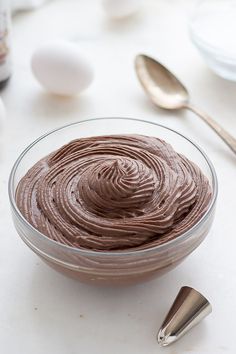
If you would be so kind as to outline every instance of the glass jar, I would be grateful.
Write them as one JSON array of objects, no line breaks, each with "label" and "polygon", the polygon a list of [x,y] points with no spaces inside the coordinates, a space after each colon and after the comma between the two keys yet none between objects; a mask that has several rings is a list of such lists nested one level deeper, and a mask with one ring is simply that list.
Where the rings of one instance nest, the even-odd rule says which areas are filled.
[{"label": "glass jar", "polygon": [[11,26],[10,21],[11,23],[10,16],[11,18],[10,11],[10,1],[8,0],[0,0],[0,88],[1,90],[5,86],[9,79],[11,74],[11,61],[10,56],[11,52],[10,47],[10,32]]}]

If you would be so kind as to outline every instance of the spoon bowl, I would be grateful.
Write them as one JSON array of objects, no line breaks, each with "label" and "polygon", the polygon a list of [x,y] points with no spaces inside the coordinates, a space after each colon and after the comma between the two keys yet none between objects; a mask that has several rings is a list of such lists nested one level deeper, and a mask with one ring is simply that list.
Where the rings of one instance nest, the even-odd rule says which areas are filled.
[{"label": "spoon bowl", "polygon": [[136,57],[135,62],[135,66],[138,78],[142,86],[153,102],[153,103],[162,108],[171,110],[180,109],[188,103],[189,97],[188,91],[182,83],[167,69],[163,65],[152,58],[148,56],[141,54]]}]

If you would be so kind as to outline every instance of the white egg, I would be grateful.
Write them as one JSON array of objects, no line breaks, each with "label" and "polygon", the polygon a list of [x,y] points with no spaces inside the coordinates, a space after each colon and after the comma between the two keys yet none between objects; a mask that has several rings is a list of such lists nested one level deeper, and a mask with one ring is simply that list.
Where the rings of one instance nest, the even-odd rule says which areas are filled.
[{"label": "white egg", "polygon": [[32,70],[36,78],[43,87],[48,91],[55,94],[68,96],[77,94],[86,89],[91,83],[94,76],[92,67],[89,61],[85,56],[78,48],[76,44],[61,41],[46,44],[42,46],[34,52],[31,62]]},{"label": "white egg", "polygon": [[4,104],[0,96],[0,135],[2,134],[4,123],[6,116],[6,112]]},{"label": "white egg", "polygon": [[141,6],[144,2],[144,0],[102,0],[102,4],[104,9],[108,16],[115,18],[120,18],[132,15],[133,14],[139,10]]}]

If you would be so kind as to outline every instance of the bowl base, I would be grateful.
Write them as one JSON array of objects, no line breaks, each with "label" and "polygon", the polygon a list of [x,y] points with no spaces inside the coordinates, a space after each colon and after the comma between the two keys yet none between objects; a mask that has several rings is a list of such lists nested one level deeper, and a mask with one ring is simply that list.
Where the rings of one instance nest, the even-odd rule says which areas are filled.
[{"label": "bowl base", "polygon": [[66,268],[54,263],[47,260],[42,257],[40,257],[46,264],[56,271],[65,276],[86,284],[102,286],[118,286],[116,287],[133,285],[150,281],[163,275],[173,269],[181,263],[187,257],[185,257],[174,263],[165,267],[156,269],[143,273],[139,273],[126,275],[122,275],[118,274],[118,275],[113,274],[104,276],[100,275],[84,273],[79,271]]}]

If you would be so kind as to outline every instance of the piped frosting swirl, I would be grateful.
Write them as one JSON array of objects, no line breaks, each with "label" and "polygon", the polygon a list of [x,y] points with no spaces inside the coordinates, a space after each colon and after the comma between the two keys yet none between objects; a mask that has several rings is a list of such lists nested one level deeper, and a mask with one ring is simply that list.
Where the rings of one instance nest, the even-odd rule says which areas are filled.
[{"label": "piped frosting swirl", "polygon": [[87,137],[73,141],[47,156],[34,165],[20,181],[16,193],[16,201],[19,209],[25,218],[37,229],[45,235],[54,240],[73,247],[97,250],[121,250],[133,248],[143,249],[158,245],[176,237],[193,226],[207,210],[211,199],[211,188],[207,179],[196,165],[185,157],[175,152],[171,146],[160,139],[138,135]]}]

